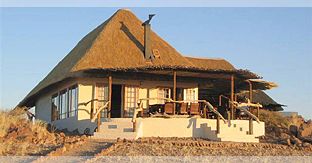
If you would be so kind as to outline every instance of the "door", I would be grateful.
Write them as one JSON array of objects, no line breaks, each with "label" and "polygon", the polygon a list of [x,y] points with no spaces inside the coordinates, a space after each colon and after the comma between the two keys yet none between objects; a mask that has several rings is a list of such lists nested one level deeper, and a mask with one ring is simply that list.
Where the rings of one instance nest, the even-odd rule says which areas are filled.
[{"label": "door", "polygon": [[114,85],[113,83],[112,88],[112,93],[111,110],[111,118],[119,118],[121,117],[122,103],[122,85]]}]

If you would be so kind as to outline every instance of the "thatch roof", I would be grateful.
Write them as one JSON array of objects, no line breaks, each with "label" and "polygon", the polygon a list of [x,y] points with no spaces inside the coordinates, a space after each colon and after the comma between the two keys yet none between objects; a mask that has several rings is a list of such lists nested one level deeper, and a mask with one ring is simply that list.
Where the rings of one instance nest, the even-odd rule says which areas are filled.
[{"label": "thatch roof", "polygon": [[200,58],[188,57],[184,57],[186,58],[194,65],[196,65],[196,67],[204,69],[224,70],[230,70],[228,71],[235,70],[236,70],[232,64],[231,64],[227,61],[223,59],[211,58]]},{"label": "thatch roof", "polygon": [[119,10],[106,21],[92,31],[83,38],[62,61],[58,63],[54,69],[33,89],[19,105],[21,106],[28,105],[30,99],[44,89],[54,84],[65,80],[66,79],[78,76],[79,73],[90,70],[103,70],[114,71],[164,69],[198,70],[205,71],[228,72],[236,73],[244,77],[254,78],[258,78],[257,75],[245,70],[236,70],[228,61],[217,59],[203,59],[187,57],[182,56],[181,54],[151,30],[151,49],[158,49],[160,57],[153,60],[153,62],[147,62],[144,58],[144,29],[140,20],[131,12],[127,10]]},{"label": "thatch roof", "polygon": [[[275,111],[281,111],[284,109],[281,107],[286,105],[279,104],[263,91],[261,90],[253,90],[252,97],[252,102],[256,103],[260,103],[264,108]],[[237,94],[239,98],[249,98],[249,91],[243,91]]]}]

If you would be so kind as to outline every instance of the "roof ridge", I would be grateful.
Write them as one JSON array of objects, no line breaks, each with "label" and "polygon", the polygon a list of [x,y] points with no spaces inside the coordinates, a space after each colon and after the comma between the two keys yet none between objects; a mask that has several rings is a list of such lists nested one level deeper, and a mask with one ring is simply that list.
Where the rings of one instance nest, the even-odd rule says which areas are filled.
[{"label": "roof ridge", "polygon": [[210,59],[215,60],[225,60],[227,59],[216,57],[200,57],[188,56],[184,55],[184,57],[188,58],[197,59],[209,59],[212,60]]}]

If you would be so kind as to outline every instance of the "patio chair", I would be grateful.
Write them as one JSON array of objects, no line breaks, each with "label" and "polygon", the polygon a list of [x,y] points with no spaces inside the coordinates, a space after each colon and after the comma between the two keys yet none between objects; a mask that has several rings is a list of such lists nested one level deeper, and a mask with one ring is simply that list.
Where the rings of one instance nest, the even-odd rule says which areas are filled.
[{"label": "patio chair", "polygon": [[167,103],[165,103],[164,110],[165,113],[168,114],[174,114],[174,104],[169,102]]},{"label": "patio chair", "polygon": [[188,103],[181,103],[180,105],[179,114],[188,114],[187,110],[188,108]]},{"label": "patio chair", "polygon": [[190,115],[199,115],[200,114],[199,107],[199,103],[191,103],[190,108]]}]

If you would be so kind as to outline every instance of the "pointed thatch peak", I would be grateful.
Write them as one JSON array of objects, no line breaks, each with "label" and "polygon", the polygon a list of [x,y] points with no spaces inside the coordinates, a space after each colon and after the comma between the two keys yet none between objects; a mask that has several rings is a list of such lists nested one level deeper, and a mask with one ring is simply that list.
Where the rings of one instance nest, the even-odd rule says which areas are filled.
[{"label": "pointed thatch peak", "polygon": [[90,69],[127,69],[144,67],[149,66],[149,67],[154,66],[193,66],[191,63],[166,42],[153,32],[151,34],[151,42],[152,50],[156,50],[159,52],[159,56],[151,63],[147,63],[144,58],[144,29],[140,20],[129,10],[121,9],[116,12],[107,22],[92,44],[91,48],[87,50],[85,54],[80,59],[77,64],[73,67],[72,71],[78,71]]}]

